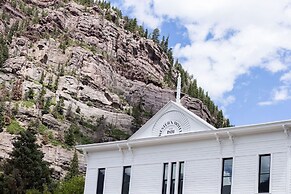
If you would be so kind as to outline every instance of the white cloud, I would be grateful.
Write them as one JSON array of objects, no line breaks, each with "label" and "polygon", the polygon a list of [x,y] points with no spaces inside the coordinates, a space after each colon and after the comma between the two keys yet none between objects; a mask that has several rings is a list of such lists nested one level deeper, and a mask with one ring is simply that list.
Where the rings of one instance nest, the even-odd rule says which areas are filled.
[{"label": "white cloud", "polygon": [[261,101],[263,102],[259,102],[258,105],[263,106],[273,105],[272,104],[274,103],[271,101]]},{"label": "white cloud", "polygon": [[[208,91],[211,97],[223,103],[224,95],[232,90],[238,77],[249,72],[251,68],[258,67],[266,70],[272,73],[286,73],[281,77],[281,81],[290,80],[289,74],[286,74],[287,71],[291,72],[290,62],[291,50],[291,43],[290,39],[291,33],[291,0],[282,0],[278,1],[270,0],[219,0],[221,1],[213,0],[147,0],[143,1],[131,0],[120,0],[125,8],[130,9],[132,14],[139,19],[140,23],[143,23],[152,28],[160,26],[163,22],[169,19],[176,19],[180,24],[186,28],[190,44],[183,46],[177,44],[174,48],[174,53],[176,57],[183,58],[183,66],[198,80],[198,84]],[[273,93],[271,102],[284,97],[282,90],[277,96]],[[278,51],[283,49],[290,50],[290,53],[283,55],[278,54]],[[210,31],[212,35],[212,40],[204,41]],[[269,101],[261,102],[261,105],[270,104]]]},{"label": "white cloud", "polygon": [[290,71],[284,74],[280,79],[282,81],[286,83],[291,83],[291,69]]},{"label": "white cloud", "polygon": [[272,105],[282,101],[285,101],[291,99],[291,88],[290,88],[287,86],[282,86],[278,88],[277,88],[272,91],[271,98],[270,100],[266,101],[259,102],[258,105],[263,106]]},{"label": "white cloud", "polygon": [[122,0],[118,7],[120,7],[127,10],[130,10],[130,14],[146,25],[151,28],[155,28],[161,25],[162,19],[155,14],[153,8],[152,10],[153,1],[151,0],[145,0],[141,1],[133,0]]}]

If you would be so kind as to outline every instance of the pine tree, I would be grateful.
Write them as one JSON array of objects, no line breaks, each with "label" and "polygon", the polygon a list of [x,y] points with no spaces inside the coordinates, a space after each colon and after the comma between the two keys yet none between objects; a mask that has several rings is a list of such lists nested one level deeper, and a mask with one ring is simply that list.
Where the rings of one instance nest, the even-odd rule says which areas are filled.
[{"label": "pine tree", "polygon": [[53,76],[50,76],[48,79],[48,85],[47,86],[49,90],[52,90],[53,88]]},{"label": "pine tree", "polygon": [[4,39],[3,35],[1,33],[0,35],[0,46],[1,44],[0,51],[0,68],[2,67],[4,63],[8,58],[9,56],[8,47],[5,40]]},{"label": "pine tree", "polygon": [[20,132],[20,136],[17,136],[15,141],[13,143],[14,147],[10,155],[10,158],[5,161],[4,167],[3,184],[4,193],[25,193],[26,190],[31,189],[36,189],[42,192],[44,188],[44,185],[50,185],[51,181],[51,175],[52,171],[49,167],[49,163],[43,160],[44,155],[40,149],[39,151],[40,146],[36,142],[37,140],[35,134],[37,133],[33,130],[29,129],[23,132]]},{"label": "pine tree", "polygon": [[158,28],[155,28],[152,33],[152,37],[151,38],[154,42],[159,43],[159,40],[160,32]]},{"label": "pine tree", "polygon": [[75,176],[77,176],[81,173],[79,173],[78,156],[76,150],[75,151],[73,157],[71,161],[69,170],[65,178],[66,180],[70,179]]},{"label": "pine tree", "polygon": [[28,101],[28,99],[33,99],[34,97],[34,92],[32,88],[29,88],[29,89],[26,94],[25,97]]},{"label": "pine tree", "polygon": [[65,72],[64,69],[64,65],[62,65],[60,69],[60,73],[59,74],[60,76],[64,76]]},{"label": "pine tree", "polygon": [[70,146],[76,145],[75,144],[74,129],[74,125],[73,123],[65,133],[65,138],[64,136],[65,142],[66,144]]},{"label": "pine tree", "polygon": [[44,106],[44,95],[46,94],[46,90],[43,84],[37,99],[37,103],[40,109],[41,108]]},{"label": "pine tree", "polygon": [[142,105],[142,100],[141,97],[138,103],[136,107],[135,105],[132,110],[132,115],[134,118],[132,121],[132,127],[131,129],[134,133],[137,130],[142,126],[143,122],[143,115],[144,111]]},{"label": "pine tree", "polygon": [[42,85],[45,77],[44,71],[42,71],[40,81],[39,81]]},{"label": "pine tree", "polygon": [[223,113],[222,110],[219,110],[217,117],[217,121],[215,125],[216,128],[220,128],[223,127],[224,121]]},{"label": "pine tree", "polygon": [[53,92],[57,91],[59,82],[59,77],[61,76],[58,75],[55,81],[54,85],[52,89],[52,91],[55,91]]},{"label": "pine tree", "polygon": [[49,96],[46,100],[45,105],[44,103],[44,107],[42,111],[42,114],[48,114],[50,111],[51,102],[51,98]]}]

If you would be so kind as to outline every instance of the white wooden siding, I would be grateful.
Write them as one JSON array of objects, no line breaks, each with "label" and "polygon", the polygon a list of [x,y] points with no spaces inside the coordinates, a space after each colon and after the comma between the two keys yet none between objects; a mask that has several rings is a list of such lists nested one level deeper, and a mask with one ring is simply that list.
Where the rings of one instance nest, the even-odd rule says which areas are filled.
[{"label": "white wooden siding", "polygon": [[286,153],[276,153],[272,154],[272,162],[271,167],[272,165],[271,172],[271,186],[272,190],[271,193],[274,194],[286,194],[287,192],[287,185],[288,183],[286,182],[287,178],[287,157]]},{"label": "white wooden siding", "polygon": [[221,174],[220,169],[220,160],[218,159],[209,159],[207,160],[202,160],[188,161],[185,165],[185,178],[184,193],[187,194],[202,194],[219,193],[220,185],[220,178]]},{"label": "white wooden siding", "polygon": [[98,169],[94,168],[87,168],[86,174],[86,178],[85,180],[86,184],[85,185],[85,189],[84,193],[89,194],[96,194],[97,177],[98,173]]},{"label": "white wooden siding", "polygon": [[260,134],[248,136],[238,137],[232,141],[228,138],[220,139],[220,143],[215,139],[180,143],[148,147],[132,148],[132,150],[114,151],[107,152],[89,153],[88,166],[85,191],[86,194],[96,193],[97,173],[98,168],[106,168],[104,194],[121,194],[123,166],[132,165],[130,194],[161,194],[162,180],[163,163],[185,161],[184,194],[219,194],[221,185],[222,158],[233,157],[233,173],[232,194],[253,194],[257,193],[258,181],[258,170],[259,154],[272,154],[271,185],[271,194],[287,194],[287,184],[291,185],[291,181],[286,179],[291,177],[287,172],[291,170],[287,165],[288,147],[286,134],[277,132],[279,133]]},{"label": "white wooden siding", "polygon": [[234,168],[232,188],[233,194],[251,194],[256,193],[256,188],[257,170],[257,163],[258,157],[255,155],[251,155],[247,156],[235,157],[233,161],[234,163]]},{"label": "white wooden siding", "polygon": [[[123,167],[112,167],[110,168],[106,168],[105,173],[105,181],[104,194],[120,194],[121,192],[122,186],[123,168]],[[95,193],[96,194],[96,190]]]},{"label": "white wooden siding", "polygon": [[161,193],[162,189],[163,171],[163,164],[152,164],[148,165],[137,165],[132,167],[131,188],[130,187],[131,194],[148,194],[153,193],[151,194],[158,193],[156,194]]}]

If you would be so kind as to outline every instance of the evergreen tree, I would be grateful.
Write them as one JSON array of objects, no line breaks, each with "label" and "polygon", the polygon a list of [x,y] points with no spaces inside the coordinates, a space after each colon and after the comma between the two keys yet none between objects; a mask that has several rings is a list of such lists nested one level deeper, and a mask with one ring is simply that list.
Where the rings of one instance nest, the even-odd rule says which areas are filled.
[{"label": "evergreen tree", "polygon": [[42,71],[40,81],[39,81],[42,85],[45,77],[44,71]]},{"label": "evergreen tree", "polygon": [[34,97],[34,92],[32,88],[29,88],[29,89],[26,94],[25,97],[28,101],[28,99],[33,99]]},{"label": "evergreen tree", "polygon": [[152,33],[152,37],[151,38],[154,42],[159,43],[159,40],[160,32],[158,28],[155,28]]},{"label": "evergreen tree", "polygon": [[0,35],[0,46],[1,44],[0,51],[0,68],[2,67],[4,63],[8,58],[9,56],[8,47],[5,40],[4,39],[3,35],[1,33]]},{"label": "evergreen tree", "polygon": [[146,29],[144,35],[145,38],[148,38],[148,29]]},{"label": "evergreen tree", "polygon": [[11,43],[12,41],[12,39],[16,31],[18,30],[19,26],[19,21],[15,21],[17,22],[13,23],[11,27],[9,32],[8,33],[7,38],[8,36],[8,42]]},{"label": "evergreen tree", "polygon": [[222,110],[219,110],[217,117],[217,121],[215,126],[216,128],[220,128],[223,127],[224,121],[223,113]]},{"label": "evergreen tree", "polygon": [[62,65],[60,69],[60,73],[59,74],[60,76],[64,76],[65,72],[64,69],[64,65]]},{"label": "evergreen tree", "polygon": [[61,118],[59,117],[64,115],[64,100],[61,96],[60,99],[57,103],[53,110],[52,115],[56,118]]},{"label": "evergreen tree", "polygon": [[65,178],[66,180],[70,179],[75,176],[78,176],[80,174],[79,171],[78,156],[76,150],[75,151],[73,157],[71,161],[69,170]]},{"label": "evergreen tree", "polygon": [[35,135],[37,133],[33,130],[28,128],[28,130],[20,132],[20,136],[17,136],[16,139],[13,143],[14,147],[10,155],[10,158],[6,160],[4,166],[3,183],[3,187],[4,193],[25,193],[26,190],[32,189],[36,189],[42,192],[44,189],[44,185],[50,185],[51,181],[51,169],[49,169],[49,164],[43,160],[44,155],[40,149],[39,151],[40,146],[36,144],[37,139]]},{"label": "evergreen tree", "polygon": [[57,103],[56,107],[56,111],[61,115],[63,115],[64,111],[63,109],[64,107],[64,100],[65,99],[61,98],[60,99]]},{"label": "evergreen tree", "polygon": [[73,123],[65,133],[65,138],[64,136],[65,142],[66,144],[70,146],[74,146],[75,144],[74,129],[74,125]]},{"label": "evergreen tree", "polygon": [[47,86],[49,90],[52,90],[53,88],[53,76],[50,76],[48,79],[48,85]]},{"label": "evergreen tree", "polygon": [[44,106],[44,95],[46,94],[46,90],[43,84],[42,87],[37,99],[37,103],[40,109],[41,108]]},{"label": "evergreen tree", "polygon": [[226,119],[226,121],[224,127],[231,127],[231,125],[229,119]]},{"label": "evergreen tree", "polygon": [[57,91],[59,82],[59,76],[60,78],[59,74],[60,75],[59,73],[55,81],[54,86],[52,89],[54,92]]},{"label": "evergreen tree", "polygon": [[142,105],[142,99],[140,99],[136,107],[135,105],[132,110],[132,115],[134,118],[132,121],[132,126],[131,130],[134,132],[140,128],[142,126],[143,122],[143,115],[144,111]]},{"label": "evergreen tree", "polygon": [[47,98],[46,99],[46,103],[45,101],[44,107],[42,111],[42,114],[48,114],[50,111],[51,102],[51,98],[49,97]]}]

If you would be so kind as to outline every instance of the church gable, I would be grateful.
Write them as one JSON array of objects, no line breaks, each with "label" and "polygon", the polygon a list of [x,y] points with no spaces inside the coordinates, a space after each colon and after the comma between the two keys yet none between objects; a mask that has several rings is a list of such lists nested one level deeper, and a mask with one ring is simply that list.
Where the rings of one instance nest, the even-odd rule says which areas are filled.
[{"label": "church gable", "polygon": [[170,101],[159,111],[146,123],[135,133],[128,139],[132,139],[130,140],[137,139],[155,137],[173,135],[178,135],[176,134],[195,132],[202,131],[215,130],[216,128],[209,124],[205,121],[190,111],[185,108],[179,103],[174,102]]}]

